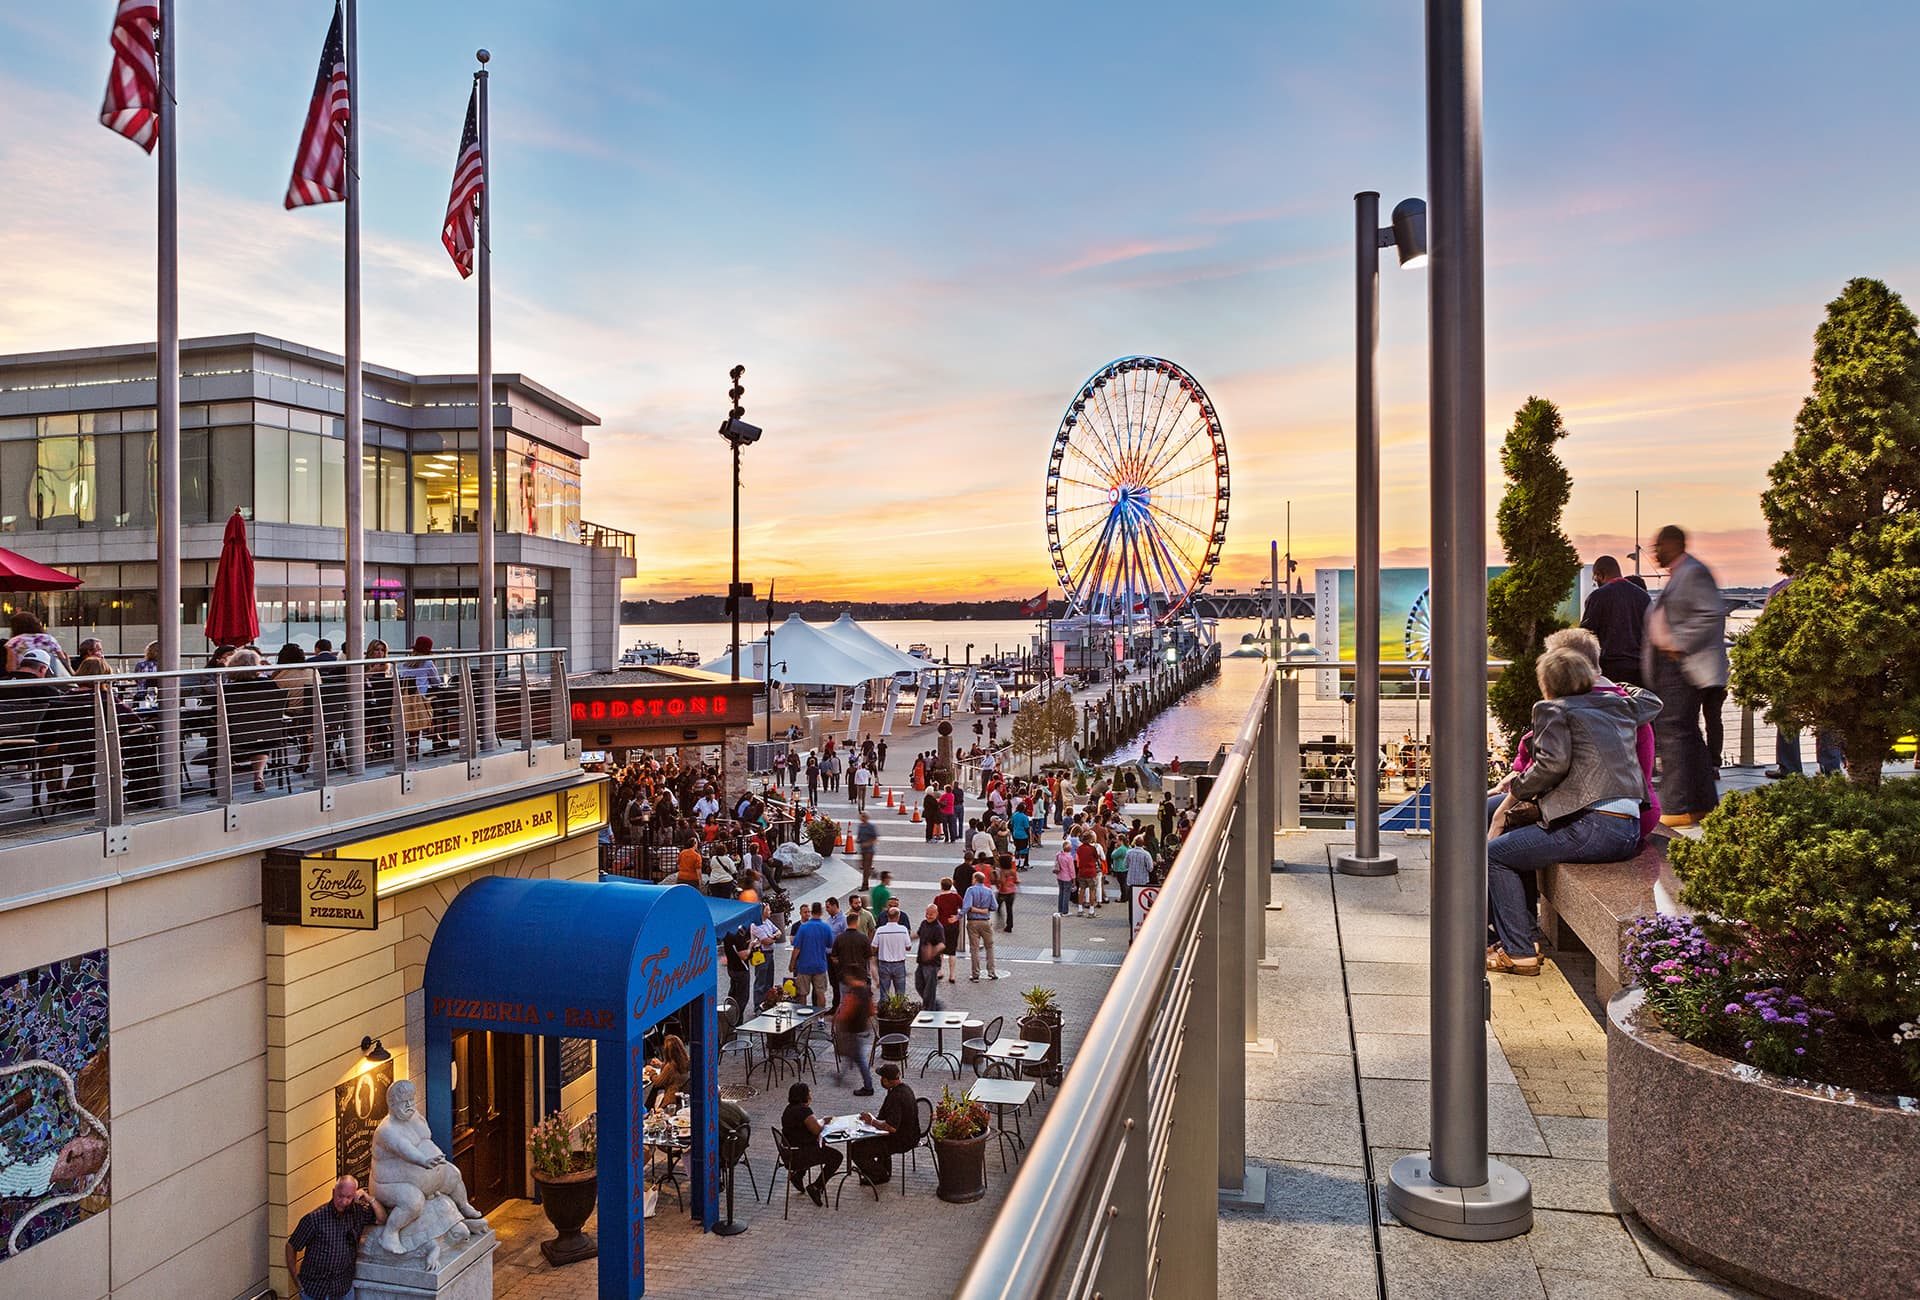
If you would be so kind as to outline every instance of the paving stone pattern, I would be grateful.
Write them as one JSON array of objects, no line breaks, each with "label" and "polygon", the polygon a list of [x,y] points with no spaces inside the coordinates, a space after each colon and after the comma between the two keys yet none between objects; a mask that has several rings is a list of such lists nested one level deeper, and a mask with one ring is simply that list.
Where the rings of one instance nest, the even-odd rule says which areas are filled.
[{"label": "paving stone pattern", "polygon": [[1400,1226],[1386,1210],[1381,1192],[1394,1158],[1427,1146],[1430,1066],[1427,974],[1430,861],[1426,839],[1383,834],[1383,848],[1400,856],[1400,874],[1379,878],[1342,877],[1329,870],[1329,854],[1347,838],[1330,832],[1280,836],[1274,894],[1285,909],[1267,914],[1268,956],[1275,965],[1260,976],[1260,1033],[1278,1049],[1248,1057],[1248,1151],[1269,1179],[1265,1211],[1221,1213],[1220,1294],[1252,1300],[1473,1297],[1477,1300],[1674,1300],[1748,1294],[1679,1259],[1653,1239],[1612,1194],[1606,1164],[1605,1039],[1596,1017],[1591,962],[1581,954],[1552,954],[1539,978],[1493,977],[1493,1018],[1488,1041],[1490,1149],[1532,1182],[1536,1225],[1527,1237],[1482,1245],[1444,1241]]},{"label": "paving stone pattern", "polygon": [[[784,1171],[768,1206],[754,1199],[743,1175],[736,1193],[735,1214],[750,1230],[730,1239],[703,1233],[676,1207],[670,1190],[646,1230],[647,1295],[665,1300],[706,1300],[719,1295],[764,1296],[788,1300],[845,1300],[850,1293],[875,1292],[899,1300],[950,1295],[997,1211],[1018,1165],[1003,1173],[998,1153],[988,1148],[986,1198],[963,1206],[938,1201],[931,1161],[923,1151],[903,1197],[897,1177],[878,1199],[850,1179],[836,1211],[831,1184],[824,1210],[796,1191],[783,1220]],[[1004,1015],[1002,1034],[1016,1036],[1022,991],[1038,983],[1057,991],[1064,1015],[1065,1058],[1069,1064],[1124,955],[1127,939],[1124,910],[1114,901],[1088,919],[1069,917],[1063,922],[1063,961],[1051,958],[1051,921],[1055,892],[1037,857],[1016,907],[1013,933],[995,932],[998,980],[970,983],[964,956],[954,984],[941,984],[942,1005],[974,1013],[984,1021]],[[596,1296],[597,1264],[590,1261],[555,1271],[538,1253],[538,1243],[554,1235],[538,1206],[516,1200],[491,1215],[502,1242],[496,1254],[495,1296],[505,1300],[557,1300]],[[958,846],[925,843],[922,828],[886,811],[882,798],[870,802],[881,833],[878,864],[894,872],[895,894],[914,923],[959,861]],[[750,1158],[763,1197],[774,1157],[769,1129],[778,1124],[789,1080],[782,1078],[771,1093],[756,1076],[754,1093],[740,1101],[754,1121]],[[878,1110],[880,1097],[856,1098],[857,1072],[836,1085],[828,1061],[813,1084],[814,1107],[822,1116]],[[916,1029],[906,1081],[916,1094],[937,1100],[943,1081],[961,1092],[973,1076],[969,1069],[956,1084],[951,1070],[937,1065],[920,1077],[920,1062],[935,1043],[932,1031]],[[818,876],[789,883],[797,905],[858,889],[860,873],[836,854]],[[849,827],[858,819],[844,797],[822,792],[823,810]],[[890,743],[888,778],[904,778],[914,745]],[[1053,1093],[1044,1090],[1033,1114],[1020,1116],[1020,1128],[1030,1139],[1047,1113]],[[882,1275],[875,1263],[876,1243],[893,1243],[899,1268]],[[723,1092],[738,1094],[739,1067],[729,1062],[722,1071]],[[1047,832],[1048,858],[1059,843],[1057,827]],[[945,1045],[957,1055],[959,1035],[949,1031]],[[788,951],[775,955],[784,974]]]}]

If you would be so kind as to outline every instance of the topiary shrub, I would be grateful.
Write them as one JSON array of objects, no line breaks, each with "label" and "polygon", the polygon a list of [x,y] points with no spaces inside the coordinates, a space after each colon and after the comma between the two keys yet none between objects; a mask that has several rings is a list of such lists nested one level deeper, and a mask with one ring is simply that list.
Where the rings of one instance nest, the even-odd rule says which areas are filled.
[{"label": "topiary shrub", "polygon": [[1682,900],[1699,913],[1706,932],[1738,954],[1737,963],[1882,1038],[1904,1021],[1920,1019],[1920,781],[1898,780],[1868,791],[1837,776],[1814,779],[1791,777],[1767,787],[1729,794],[1710,817],[1702,840],[1676,839],[1668,851],[1682,886]]}]

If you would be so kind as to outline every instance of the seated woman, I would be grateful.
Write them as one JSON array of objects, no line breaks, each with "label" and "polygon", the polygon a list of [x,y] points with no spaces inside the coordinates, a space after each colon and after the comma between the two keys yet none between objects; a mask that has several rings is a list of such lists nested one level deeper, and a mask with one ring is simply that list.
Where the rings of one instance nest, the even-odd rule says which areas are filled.
[{"label": "seated woman", "polygon": [[1506,830],[1488,844],[1489,892],[1499,944],[1487,954],[1487,970],[1537,976],[1541,964],[1534,947],[1535,920],[1528,914],[1523,876],[1555,863],[1621,861],[1638,852],[1643,781],[1637,754],[1636,731],[1660,711],[1659,697],[1631,687],[1623,694],[1592,691],[1599,672],[1593,662],[1577,650],[1561,647],[1546,651],[1536,663],[1537,680],[1545,698],[1533,707],[1529,765],[1513,777],[1509,792],[1516,800],[1538,804],[1539,822]]},{"label": "seated woman", "polygon": [[691,1070],[690,1057],[684,1042],[678,1034],[668,1033],[663,1039],[660,1054],[651,1060],[642,1073],[650,1086],[644,1102],[649,1110],[674,1103],[688,1086]]}]

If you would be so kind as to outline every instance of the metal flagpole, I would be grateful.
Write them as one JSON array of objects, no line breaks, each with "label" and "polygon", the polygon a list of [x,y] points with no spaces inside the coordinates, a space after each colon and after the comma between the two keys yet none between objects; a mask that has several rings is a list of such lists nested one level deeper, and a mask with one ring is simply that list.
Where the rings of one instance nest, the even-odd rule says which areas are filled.
[{"label": "metal flagpole", "polygon": [[[346,658],[358,660],[365,655],[363,424],[359,196],[360,85],[357,62],[357,0],[344,0],[344,43],[349,99],[344,175],[345,193],[345,587]],[[347,762],[351,773],[363,773],[366,759],[364,669],[349,669]]]},{"label": "metal flagpole", "polygon": [[1484,923],[1487,889],[1484,787],[1487,746],[1483,233],[1481,0],[1427,0],[1426,31],[1431,294],[1430,343],[1433,752],[1432,926],[1430,987],[1431,1085],[1431,1151],[1400,1157],[1391,1168],[1386,1204],[1400,1222],[1434,1235],[1461,1240],[1499,1240],[1526,1233],[1533,1221],[1530,1183],[1520,1171],[1489,1157]]},{"label": "metal flagpole", "polygon": [[[156,488],[157,634],[160,671],[171,674],[180,668],[181,625],[180,438],[177,228],[177,188],[174,0],[160,0],[157,149],[158,155],[156,421]],[[165,675],[160,680],[159,770],[162,806],[177,807],[180,799],[181,748],[179,678]]]},{"label": "metal flagpole", "polygon": [[[477,517],[479,604],[478,648],[485,653],[496,649],[495,508],[497,487],[494,436],[490,239],[490,203],[491,181],[488,159],[488,50],[482,49],[475,54],[482,67],[473,75],[477,86],[477,133],[482,181],[476,237],[478,284],[478,377],[477,382],[478,464],[481,486]],[[495,711],[493,704],[495,670],[491,660],[482,660],[477,701],[480,712],[480,745],[489,750],[497,744]]]},{"label": "metal flagpole", "polygon": [[1397,874],[1397,856],[1380,852],[1378,798],[1380,655],[1379,606],[1380,460],[1376,377],[1379,244],[1378,193],[1366,190],[1355,195],[1356,235],[1356,497],[1354,774],[1356,799],[1354,851],[1338,855],[1335,868],[1345,874],[1364,876]]}]

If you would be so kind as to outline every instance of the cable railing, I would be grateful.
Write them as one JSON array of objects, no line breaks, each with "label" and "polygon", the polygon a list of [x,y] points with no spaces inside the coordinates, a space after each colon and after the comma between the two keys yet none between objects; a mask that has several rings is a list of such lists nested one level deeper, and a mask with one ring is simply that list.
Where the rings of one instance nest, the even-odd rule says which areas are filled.
[{"label": "cable railing", "polygon": [[1270,876],[1276,797],[1273,761],[1277,700],[1274,669],[1268,667],[1194,826],[1104,999],[1003,1204],[956,1293],[960,1300],[1213,1295],[1216,1290],[1218,1205],[1264,1202],[1259,1172],[1245,1165],[1245,1057],[1242,1041],[1258,1040],[1255,980]]},{"label": "cable railing", "polygon": [[[110,832],[133,821],[314,791],[330,806],[331,787],[372,774],[477,763],[487,754],[565,744],[571,739],[564,650],[543,648],[182,670],[0,680],[0,841],[44,838],[93,828]],[[109,834],[109,852],[124,851],[124,839]]]}]

